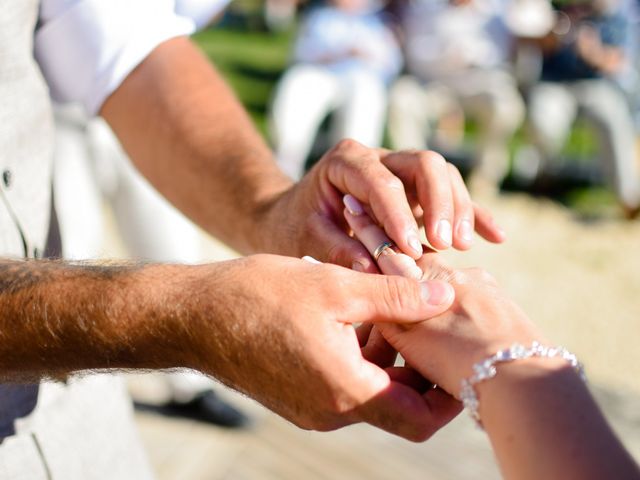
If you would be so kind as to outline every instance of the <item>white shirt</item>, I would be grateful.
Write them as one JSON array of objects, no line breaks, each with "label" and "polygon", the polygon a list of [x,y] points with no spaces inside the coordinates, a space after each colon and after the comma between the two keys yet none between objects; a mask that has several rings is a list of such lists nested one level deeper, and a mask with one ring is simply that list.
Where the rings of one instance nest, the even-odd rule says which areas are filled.
[{"label": "white shirt", "polygon": [[406,36],[406,54],[409,71],[425,80],[462,72],[469,68],[493,68],[501,66],[507,59],[510,41],[509,33],[502,19],[504,0],[475,0],[464,6],[452,6],[448,0],[414,0],[402,18]]},{"label": "white shirt", "polygon": [[[296,42],[294,60],[298,62],[311,63],[321,62],[323,58],[330,57],[340,58],[336,62],[322,63],[328,68],[338,73],[354,68],[366,68],[378,74],[386,81],[398,74],[402,65],[401,52],[393,34],[374,12],[350,13],[328,5],[311,11],[303,24]],[[358,50],[363,55],[357,56],[348,54],[352,50]]]},{"label": "white shirt", "polygon": [[206,25],[213,16],[223,9],[228,0],[41,0],[40,19],[35,38],[35,55],[50,89],[52,99],[60,103],[81,102],[90,115],[96,114],[105,100],[122,82],[134,68],[148,56],[154,48],[168,39],[191,34],[199,27]]}]

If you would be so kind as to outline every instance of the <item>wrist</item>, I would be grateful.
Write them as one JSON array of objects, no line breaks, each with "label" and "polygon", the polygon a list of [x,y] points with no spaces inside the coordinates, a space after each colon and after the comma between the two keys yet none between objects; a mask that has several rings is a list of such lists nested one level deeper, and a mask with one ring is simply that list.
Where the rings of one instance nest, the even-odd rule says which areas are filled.
[{"label": "wrist", "polygon": [[244,228],[245,248],[239,249],[242,254],[249,255],[259,253],[281,253],[279,242],[282,230],[286,228],[288,215],[287,211],[291,201],[288,194],[291,190],[293,183],[288,177],[278,170],[274,175],[272,180],[262,182],[263,186],[259,192],[252,192],[252,197],[245,209],[244,220]]},{"label": "wrist", "polygon": [[[582,364],[578,360],[576,356],[563,347],[549,347],[533,341],[529,346],[515,343],[508,348],[501,350],[473,365],[473,374],[461,382],[460,396],[465,406],[479,427],[482,428],[479,396],[482,392],[486,393],[510,384],[513,389],[518,387],[512,384],[514,380],[534,380],[543,378],[565,369],[572,369],[586,382]],[[503,373],[498,381],[498,373]]]},{"label": "wrist", "polygon": [[299,257],[306,253],[297,248],[300,244],[299,236],[303,234],[304,226],[293,222],[300,216],[294,193],[293,183],[284,184],[278,189],[271,192],[265,196],[256,211],[251,227],[250,239],[252,239],[251,250],[247,254],[266,253]]},{"label": "wrist", "polygon": [[121,299],[124,309],[134,311],[124,314],[131,320],[129,327],[133,345],[130,362],[135,367],[160,369],[175,368],[195,368],[198,355],[196,339],[199,333],[196,313],[197,298],[203,287],[202,280],[197,278],[197,266],[158,264],[145,267],[132,278],[130,285],[123,287],[130,289]]}]

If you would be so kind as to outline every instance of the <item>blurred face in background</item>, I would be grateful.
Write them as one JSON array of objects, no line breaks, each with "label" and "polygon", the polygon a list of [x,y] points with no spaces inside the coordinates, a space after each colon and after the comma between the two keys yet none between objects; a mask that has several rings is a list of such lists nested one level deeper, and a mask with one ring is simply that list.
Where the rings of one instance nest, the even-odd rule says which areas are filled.
[{"label": "blurred face in background", "polygon": [[475,0],[449,0],[449,2],[452,6],[457,7],[462,7],[467,5],[473,2]]},{"label": "blurred face in background", "polygon": [[352,13],[356,13],[368,10],[373,2],[370,0],[333,0],[332,3],[335,7],[341,10]]},{"label": "blurred face in background", "polygon": [[566,0],[553,2],[555,8],[564,12],[573,18],[579,18],[591,15],[606,15],[616,10],[620,4],[620,0]]}]

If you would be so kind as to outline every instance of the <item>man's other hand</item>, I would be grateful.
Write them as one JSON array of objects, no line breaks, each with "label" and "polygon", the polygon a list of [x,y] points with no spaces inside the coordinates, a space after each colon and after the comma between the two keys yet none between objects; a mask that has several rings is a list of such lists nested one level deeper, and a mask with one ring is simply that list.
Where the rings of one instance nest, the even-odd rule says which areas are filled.
[{"label": "man's other hand", "polygon": [[375,264],[363,246],[348,235],[349,229],[342,214],[342,198],[345,193],[357,198],[375,221],[383,227],[386,233],[404,253],[415,259],[422,257],[422,248],[418,233],[419,223],[424,225],[428,242],[436,249],[456,248],[464,251],[472,246],[474,230],[487,240],[496,243],[503,242],[505,235],[485,209],[473,204],[458,170],[437,153],[429,151],[415,151],[393,152],[381,149],[371,149],[351,140],[344,140],[326,154],[298,184],[282,194],[274,203],[266,218],[267,250],[296,256],[311,255],[321,260],[369,272],[376,272]]}]

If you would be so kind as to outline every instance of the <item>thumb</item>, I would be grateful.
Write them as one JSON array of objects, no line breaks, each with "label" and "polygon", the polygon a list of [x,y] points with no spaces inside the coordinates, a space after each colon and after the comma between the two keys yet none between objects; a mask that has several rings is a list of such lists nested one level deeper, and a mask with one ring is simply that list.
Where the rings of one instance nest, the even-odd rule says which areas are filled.
[{"label": "thumb", "polygon": [[360,292],[356,292],[355,298],[363,300],[365,307],[360,309],[361,315],[356,315],[351,321],[371,322],[415,323],[438,315],[444,312],[451,306],[455,295],[453,287],[448,283],[438,280],[427,280],[420,282],[406,277],[379,275],[361,275],[357,283]]}]

